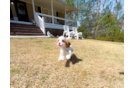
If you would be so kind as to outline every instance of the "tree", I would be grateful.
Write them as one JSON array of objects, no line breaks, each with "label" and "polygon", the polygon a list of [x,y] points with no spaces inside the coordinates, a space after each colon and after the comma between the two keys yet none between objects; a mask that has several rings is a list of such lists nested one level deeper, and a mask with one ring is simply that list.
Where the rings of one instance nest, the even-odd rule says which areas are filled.
[{"label": "tree", "polygon": [[[117,41],[124,41],[124,13],[122,12],[123,8],[122,7],[121,0],[117,1],[118,0],[114,0],[110,2],[108,1],[110,0],[103,0],[103,3],[102,0],[67,0],[67,3],[69,3],[73,5],[79,9],[81,10],[78,13],[77,20],[80,22],[81,26],[77,30],[82,32],[84,37],[87,38],[92,38],[104,40]],[[116,2],[115,6],[113,6],[114,1]]]}]

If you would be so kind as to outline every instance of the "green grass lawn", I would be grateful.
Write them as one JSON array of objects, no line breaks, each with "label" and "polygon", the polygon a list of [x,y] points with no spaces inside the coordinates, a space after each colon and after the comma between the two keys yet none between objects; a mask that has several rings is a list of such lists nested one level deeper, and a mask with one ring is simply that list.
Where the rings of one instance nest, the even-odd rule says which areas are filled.
[{"label": "green grass lawn", "polygon": [[12,39],[11,37],[10,42],[10,86],[14,88],[67,88],[123,88],[124,86],[124,43],[116,42],[103,41],[90,39],[78,40],[70,40],[71,43],[74,50],[74,55],[78,63],[75,63],[69,62],[65,59],[64,61],[58,62],[58,60],[60,49],[56,46],[56,42],[57,38],[30,38],[24,39],[26,38]]}]

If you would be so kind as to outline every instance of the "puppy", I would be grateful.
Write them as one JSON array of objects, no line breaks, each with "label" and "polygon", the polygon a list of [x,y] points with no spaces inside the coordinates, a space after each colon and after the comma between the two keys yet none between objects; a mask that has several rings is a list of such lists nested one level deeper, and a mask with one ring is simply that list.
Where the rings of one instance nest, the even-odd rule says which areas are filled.
[{"label": "puppy", "polygon": [[57,44],[56,44],[60,49],[60,55],[58,61],[60,61],[64,60],[65,55],[67,60],[69,60],[71,57],[73,53],[73,49],[70,42],[69,41],[69,40],[62,36],[60,36],[57,41]]}]

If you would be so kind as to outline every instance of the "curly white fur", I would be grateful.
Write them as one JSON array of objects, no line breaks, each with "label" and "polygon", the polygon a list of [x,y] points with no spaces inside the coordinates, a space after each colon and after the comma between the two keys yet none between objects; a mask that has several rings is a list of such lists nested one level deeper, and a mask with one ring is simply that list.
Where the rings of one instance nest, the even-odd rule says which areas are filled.
[{"label": "curly white fur", "polygon": [[57,45],[60,49],[60,55],[58,61],[64,60],[65,55],[66,57],[66,58],[68,61],[71,57],[73,53],[73,49],[71,43],[70,44],[69,40],[62,36],[60,36],[57,41]]}]

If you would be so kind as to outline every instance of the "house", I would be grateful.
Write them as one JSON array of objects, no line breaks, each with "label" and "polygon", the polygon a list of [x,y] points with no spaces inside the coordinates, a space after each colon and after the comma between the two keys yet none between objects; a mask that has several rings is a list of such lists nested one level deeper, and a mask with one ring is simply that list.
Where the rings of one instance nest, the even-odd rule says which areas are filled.
[{"label": "house", "polygon": [[74,27],[76,26],[76,20],[69,20],[66,18],[66,14],[70,12],[75,12],[75,14],[78,10],[78,9],[70,5],[63,2],[65,0],[10,0],[10,35],[47,35],[47,31],[48,31],[55,36],[59,35],[59,36],[63,34],[63,25],[68,25],[70,30]]}]

